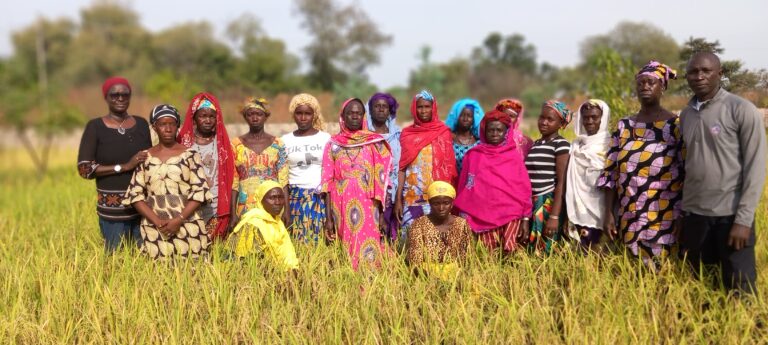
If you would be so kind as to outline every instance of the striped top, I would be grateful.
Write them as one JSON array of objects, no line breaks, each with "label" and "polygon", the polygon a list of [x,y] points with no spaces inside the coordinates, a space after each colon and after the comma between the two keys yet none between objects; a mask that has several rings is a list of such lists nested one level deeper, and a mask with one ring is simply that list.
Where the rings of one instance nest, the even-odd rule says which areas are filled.
[{"label": "striped top", "polygon": [[554,191],[556,182],[555,156],[562,154],[568,154],[570,150],[570,143],[560,135],[549,141],[541,139],[535,141],[528,154],[525,160],[525,164],[528,171],[531,182],[533,196],[539,196]]}]

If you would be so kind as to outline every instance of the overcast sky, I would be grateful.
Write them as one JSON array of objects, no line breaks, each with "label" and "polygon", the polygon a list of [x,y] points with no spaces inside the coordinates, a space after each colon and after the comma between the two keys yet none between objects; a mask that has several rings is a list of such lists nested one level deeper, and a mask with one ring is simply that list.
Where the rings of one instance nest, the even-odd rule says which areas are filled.
[{"label": "overcast sky", "polygon": [[[418,64],[417,53],[422,45],[431,45],[433,61],[445,61],[458,56],[467,56],[490,32],[497,31],[503,34],[520,33],[536,46],[540,63],[545,61],[558,66],[575,65],[579,60],[579,45],[586,37],[607,32],[622,20],[649,22],[660,27],[680,43],[690,36],[718,39],[726,50],[724,59],[742,59],[748,68],[768,68],[768,0],[739,0],[723,1],[709,0],[583,1],[461,0],[359,0],[354,2],[361,6],[383,31],[393,36],[393,43],[382,50],[382,63],[370,69],[369,73],[373,82],[382,87],[406,84],[410,70]],[[144,26],[154,31],[187,21],[206,20],[213,23],[220,35],[227,23],[244,12],[250,12],[258,17],[269,35],[283,40],[294,54],[304,58],[302,49],[308,42],[307,32],[302,29],[292,0],[260,1],[234,0],[203,1],[197,0],[134,0],[124,2],[139,13]],[[0,55],[6,56],[12,53],[10,36],[13,31],[30,24],[40,15],[51,18],[65,16],[79,20],[79,10],[91,4],[92,0],[3,0],[3,18],[0,22]],[[353,2],[349,0],[336,0],[345,4]]]}]

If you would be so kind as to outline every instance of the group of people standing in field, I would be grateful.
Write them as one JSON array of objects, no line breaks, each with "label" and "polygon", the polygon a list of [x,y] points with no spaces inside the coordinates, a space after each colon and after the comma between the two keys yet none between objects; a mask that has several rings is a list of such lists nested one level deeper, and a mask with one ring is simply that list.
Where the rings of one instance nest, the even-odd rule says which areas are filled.
[{"label": "group of people standing in field", "polygon": [[[501,99],[488,112],[474,99],[460,99],[441,122],[435,96],[423,90],[409,102],[413,124],[401,129],[396,122],[399,104],[391,94],[377,92],[366,101],[351,97],[341,105],[338,134],[327,134],[320,104],[311,94],[295,95],[288,106],[297,129],[279,138],[264,132],[271,111],[265,99],[248,98],[239,110],[250,130],[234,139],[228,135],[217,98],[204,92],[192,98],[184,117],[172,106],[164,103],[151,109],[149,120],[128,114],[132,86],[123,78],[109,78],[101,88],[110,113],[90,121],[83,134],[78,159],[79,175],[97,181],[99,225],[109,252],[131,238],[152,258],[204,256],[213,242],[224,241],[234,257],[264,256],[286,271],[300,266],[294,246],[340,240],[347,249],[352,267],[377,267],[383,256],[404,253],[409,264],[430,275],[445,278],[455,277],[473,239],[490,249],[507,254],[523,249],[541,255],[556,253],[570,237],[588,252],[606,241],[621,240],[630,253],[654,270],[679,246],[679,256],[693,264],[720,265],[725,287],[750,292],[756,285],[754,218],[766,175],[766,136],[761,112],[754,105],[720,87],[722,71],[717,55],[697,52],[687,64],[686,78],[694,96],[679,116],[662,107],[660,99],[678,72],[654,60],[638,71],[635,82],[640,111],[622,119],[611,129],[611,111],[604,100],[589,99],[572,112],[562,100],[548,100],[537,110],[539,138],[533,141],[519,129],[527,108],[518,99]],[[570,144],[559,132],[572,122],[576,137]],[[158,145],[151,146],[149,126],[157,133]]]}]

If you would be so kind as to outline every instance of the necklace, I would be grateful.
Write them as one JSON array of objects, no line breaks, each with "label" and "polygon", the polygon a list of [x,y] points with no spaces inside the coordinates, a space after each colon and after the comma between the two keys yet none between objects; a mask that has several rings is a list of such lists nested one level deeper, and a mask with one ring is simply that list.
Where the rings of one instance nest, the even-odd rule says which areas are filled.
[{"label": "necklace", "polygon": [[209,143],[215,138],[215,134],[209,137],[205,137],[200,135],[199,134],[196,130],[194,134],[195,136],[195,137],[200,139],[204,141]]},{"label": "necklace", "polygon": [[[125,128],[123,126],[124,122],[128,119],[128,116],[125,116],[121,122],[119,124],[116,130],[120,135],[124,135],[126,132]],[[110,114],[110,116],[115,116],[111,114]]]}]

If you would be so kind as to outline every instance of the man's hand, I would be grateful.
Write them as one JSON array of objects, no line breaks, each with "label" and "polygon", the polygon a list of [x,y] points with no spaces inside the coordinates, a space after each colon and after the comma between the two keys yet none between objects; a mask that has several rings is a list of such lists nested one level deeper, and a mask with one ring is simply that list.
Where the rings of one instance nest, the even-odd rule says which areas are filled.
[{"label": "man's hand", "polygon": [[751,234],[751,228],[743,225],[734,223],[730,231],[727,244],[737,251],[740,250],[746,246]]}]

